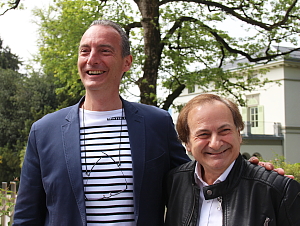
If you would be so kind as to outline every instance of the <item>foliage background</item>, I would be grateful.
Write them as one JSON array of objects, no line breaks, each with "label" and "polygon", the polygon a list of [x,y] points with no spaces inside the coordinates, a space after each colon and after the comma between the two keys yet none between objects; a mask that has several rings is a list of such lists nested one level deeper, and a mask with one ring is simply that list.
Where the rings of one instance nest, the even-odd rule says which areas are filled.
[{"label": "foliage background", "polygon": [[[134,62],[131,72],[126,74],[123,79],[123,90],[128,90],[134,86],[138,88],[139,99],[142,103],[155,105],[167,110],[172,105],[174,100],[182,91],[186,87],[190,88],[197,85],[206,91],[215,91],[225,95],[232,95],[243,105],[243,91],[250,91],[262,86],[269,81],[261,78],[265,71],[253,71],[253,63],[265,63],[289,52],[282,53],[276,47],[285,41],[295,46],[299,40],[299,2],[293,0],[243,1],[206,1],[192,0],[188,1],[168,0],[163,1],[153,0],[109,0],[105,1],[89,0],[58,0],[47,10],[36,10],[35,14],[40,20],[40,60],[47,73],[52,72],[62,86],[58,89],[58,93],[65,93],[63,97],[72,98],[85,92],[78,78],[76,64],[76,54],[80,37],[91,22],[95,19],[110,19],[120,24],[126,31],[130,37]],[[224,66],[242,57],[249,60],[236,65],[242,70],[238,73],[233,71],[224,70]],[[233,25],[239,32],[232,34],[227,31]]]},{"label": "foliage background", "polygon": [[21,164],[20,154],[24,151],[26,144],[29,131],[32,123],[40,118],[44,115],[57,109],[58,107],[59,100],[56,95],[57,84],[55,86],[53,74],[46,75],[40,72],[31,71],[28,75],[19,73],[18,70],[21,63],[18,57],[10,51],[9,47],[0,46],[0,132],[0,181],[7,182],[17,180],[20,174],[20,162]]},{"label": "foliage background", "polygon": [[[291,164],[285,161],[285,158],[283,156],[279,156],[277,155],[275,159],[270,161],[274,166],[276,168],[283,168],[285,170],[285,174],[289,175],[293,175],[295,180],[297,180],[300,184],[300,163]],[[264,161],[263,159],[262,161]]]},{"label": "foliage background", "polygon": [[[167,110],[184,88],[191,88],[197,85],[206,91],[216,91],[223,95],[232,95],[243,105],[243,91],[250,91],[262,86],[269,81],[260,79],[265,71],[253,71],[253,63],[266,63],[288,53],[280,53],[276,47],[285,41],[297,47],[300,33],[299,1],[295,0],[268,0],[264,1],[222,0],[209,1],[195,0],[182,1],[172,0],[56,0],[48,9],[35,9],[36,22],[39,26],[39,54],[34,59],[42,65],[41,71],[36,71],[29,65],[25,74],[18,72],[21,62],[17,56],[11,52],[9,47],[4,47],[0,38],[0,180],[9,181],[19,177],[21,161],[23,157],[29,131],[32,123],[48,113],[77,102],[85,92],[77,72],[77,54],[80,38],[91,22],[98,18],[110,19],[120,24],[129,35],[132,46],[132,53],[134,57],[134,64],[130,72],[123,77],[122,92],[135,86],[138,90],[138,98],[142,103],[154,105]],[[223,67],[242,57],[249,60],[236,66],[240,69],[239,73],[227,70]],[[20,1],[0,0],[0,9],[17,8]],[[242,25],[239,35],[232,35],[224,25],[229,23],[233,28]]]}]

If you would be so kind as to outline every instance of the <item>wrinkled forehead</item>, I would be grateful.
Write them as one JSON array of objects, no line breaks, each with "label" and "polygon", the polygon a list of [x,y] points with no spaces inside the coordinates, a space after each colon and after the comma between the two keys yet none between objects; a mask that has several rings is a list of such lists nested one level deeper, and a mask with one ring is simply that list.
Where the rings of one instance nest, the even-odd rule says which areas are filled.
[{"label": "wrinkled forehead", "polygon": [[187,121],[190,127],[192,123],[198,123],[202,122],[206,124],[209,123],[213,122],[216,120],[222,121],[220,120],[226,121],[232,123],[234,123],[234,118],[231,110],[226,104],[221,101],[215,100],[209,100],[211,101],[206,101],[202,103],[195,104],[191,107],[187,116]]}]

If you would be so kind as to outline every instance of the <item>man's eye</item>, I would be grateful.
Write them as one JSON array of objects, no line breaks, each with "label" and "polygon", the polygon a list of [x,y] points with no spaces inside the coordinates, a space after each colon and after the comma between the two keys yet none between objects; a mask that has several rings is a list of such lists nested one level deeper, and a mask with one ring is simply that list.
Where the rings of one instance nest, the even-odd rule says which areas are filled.
[{"label": "man's eye", "polygon": [[80,49],[80,53],[84,53],[89,52],[87,49]]},{"label": "man's eye", "polygon": [[209,136],[209,134],[207,133],[202,133],[198,135],[198,137],[203,138],[205,138]]},{"label": "man's eye", "polygon": [[228,129],[223,129],[221,132],[221,134],[227,134],[232,130]]},{"label": "man's eye", "polygon": [[110,53],[112,51],[109,49],[103,49],[102,52],[106,53]]}]

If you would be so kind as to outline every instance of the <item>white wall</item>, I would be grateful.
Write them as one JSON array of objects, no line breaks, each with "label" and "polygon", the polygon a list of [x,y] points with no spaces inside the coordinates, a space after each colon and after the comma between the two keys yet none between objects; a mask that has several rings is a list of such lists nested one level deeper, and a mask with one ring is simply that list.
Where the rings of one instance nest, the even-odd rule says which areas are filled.
[{"label": "white wall", "polygon": [[[278,144],[278,141],[266,141],[267,145],[258,143],[256,144],[252,142],[242,145],[241,149],[241,153],[246,152],[252,155],[256,152],[260,153],[265,160],[274,159],[276,154],[285,156],[287,162],[292,163],[300,162],[300,62],[295,62],[285,63],[282,61],[273,62],[267,65],[269,70],[265,76],[267,79],[274,81],[278,81],[282,84],[270,83],[252,93],[245,93],[245,95],[254,94],[259,94],[259,105],[264,105],[264,113],[265,129],[264,134],[270,135],[274,134],[274,122],[278,122],[282,124],[284,138],[282,144]],[[174,101],[175,104],[183,104],[187,102],[195,96],[200,94],[202,92],[197,86],[194,93],[189,94],[187,89],[184,90],[181,96]],[[172,110],[172,115],[175,125],[177,121],[178,113],[174,110]]]}]

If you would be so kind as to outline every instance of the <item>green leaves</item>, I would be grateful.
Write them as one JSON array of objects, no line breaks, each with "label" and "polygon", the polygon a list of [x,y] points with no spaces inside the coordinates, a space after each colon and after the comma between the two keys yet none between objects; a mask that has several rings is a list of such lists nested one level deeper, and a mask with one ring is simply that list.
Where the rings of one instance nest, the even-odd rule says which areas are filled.
[{"label": "green leaves", "polygon": [[[93,20],[100,18],[110,19],[122,25],[129,34],[134,58],[134,63],[130,72],[126,73],[123,79],[122,92],[136,85],[140,88],[140,98],[143,103],[161,106],[168,106],[179,94],[182,86],[190,87],[197,85],[208,91],[217,91],[225,95],[232,94],[242,103],[242,91],[251,90],[269,81],[260,80],[263,73],[257,72],[259,76],[253,77],[253,65],[249,64],[237,65],[236,70],[242,69],[240,75],[226,70],[227,66],[236,60],[243,57],[253,63],[270,61],[278,56],[278,51],[271,47],[290,43],[296,46],[299,40],[300,27],[299,12],[299,3],[294,0],[274,0],[260,1],[256,0],[242,1],[223,0],[209,1],[189,1],[167,0],[162,1],[154,0],[141,0],[137,1],[127,0],[88,1],[78,0],[60,0],[47,10],[37,10],[36,14],[41,20],[40,58],[46,73],[51,73],[59,80],[55,81],[60,84],[56,92],[70,100],[78,99],[84,92],[83,87],[78,79],[77,68],[77,48],[81,35]],[[164,90],[163,95],[157,93],[157,90]],[[173,98],[166,100],[166,95]],[[147,81],[146,85],[143,81]],[[164,104],[167,100],[168,104]]]},{"label": "green leaves", "polygon": [[1,207],[0,212],[0,217],[3,216],[9,216],[9,217],[13,215],[14,208],[15,204],[15,200],[16,194],[13,194],[13,191],[7,190],[0,188],[0,201],[1,203],[5,203],[5,207]]},{"label": "green leaves", "polygon": [[83,33],[93,20],[97,19],[103,15],[100,10],[98,1],[58,1],[54,6],[50,6],[49,10],[46,11],[41,9],[35,11],[36,16],[40,17],[40,52],[39,50],[41,63],[44,68],[44,72],[53,74],[58,80],[56,82],[60,84],[60,88],[56,90],[60,94],[71,99],[76,98],[83,94],[83,85],[78,81],[77,62],[77,55],[80,39]]},{"label": "green leaves", "polygon": [[69,103],[76,99],[78,100],[80,96],[84,95],[84,88],[79,79],[77,68],[78,47],[81,37],[85,31],[94,20],[101,18],[109,19],[110,17],[114,17],[114,21],[124,24],[130,20],[130,16],[127,13],[128,6],[122,4],[122,1],[109,1],[106,3],[101,1],[93,0],[86,1],[80,0],[59,0],[47,10],[39,9],[35,11],[35,15],[40,18],[40,47],[39,51],[41,62],[45,73],[52,73],[58,80],[56,81],[59,86],[57,90],[57,94],[61,95],[65,98],[67,98],[61,106],[64,107]]},{"label": "green leaves", "polygon": [[0,154],[1,158],[0,167],[0,181],[9,181],[20,175],[20,161],[19,154],[26,144],[29,131],[32,123],[46,114],[51,112],[57,109],[60,102],[55,92],[56,86],[54,83],[55,78],[51,75],[39,75],[34,72],[28,77],[10,69],[0,69]]},{"label": "green leaves", "polygon": [[1,37],[0,40],[0,68],[6,69],[10,69],[16,71],[19,69],[19,65],[21,64],[20,59],[19,61],[18,56],[12,53],[9,47],[3,47]]}]

